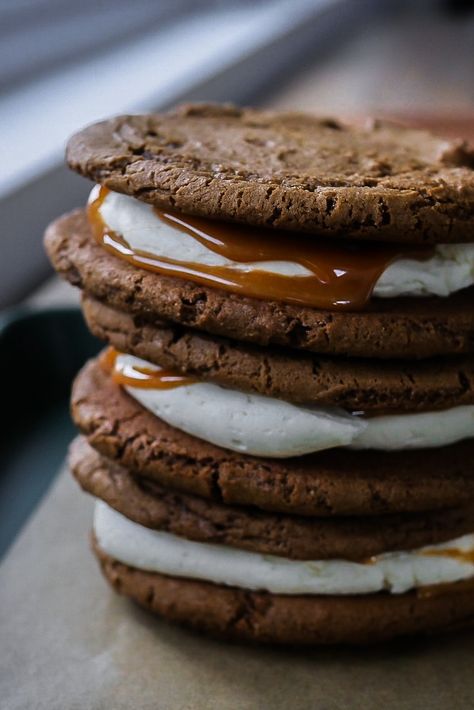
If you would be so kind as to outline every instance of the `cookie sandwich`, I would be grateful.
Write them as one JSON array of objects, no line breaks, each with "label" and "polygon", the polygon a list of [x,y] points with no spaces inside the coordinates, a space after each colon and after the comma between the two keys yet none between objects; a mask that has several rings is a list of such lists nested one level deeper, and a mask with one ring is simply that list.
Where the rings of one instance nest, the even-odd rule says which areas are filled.
[{"label": "cookie sandwich", "polygon": [[227,638],[282,644],[363,643],[467,627],[474,617],[474,154],[468,144],[385,123],[350,124],[299,113],[272,113],[213,105],[191,105],[163,114],[118,117],[86,128],[69,140],[68,166],[96,183],[87,206],[58,219],[47,230],[46,247],[56,271],[82,290],[82,306],[89,329],[106,343],[104,351],[81,370],[72,391],[72,415],[81,433],[70,449],[71,470],[82,488],[97,498],[92,545],[104,574],[115,589],[168,620]]}]

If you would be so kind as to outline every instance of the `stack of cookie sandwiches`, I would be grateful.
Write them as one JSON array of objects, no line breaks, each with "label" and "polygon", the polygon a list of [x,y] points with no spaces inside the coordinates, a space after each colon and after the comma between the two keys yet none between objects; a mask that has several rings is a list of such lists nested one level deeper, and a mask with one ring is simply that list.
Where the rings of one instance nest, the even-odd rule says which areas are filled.
[{"label": "stack of cookie sandwiches", "polygon": [[373,121],[359,126],[297,113],[269,113],[226,106],[194,105],[163,114],[118,117],[86,128],[71,139],[66,157],[71,168],[96,182],[87,207],[60,218],[47,229],[46,247],[57,272],[83,291],[83,311],[90,330],[107,343],[105,350],[79,373],[72,392],[72,414],[82,435],[72,444],[71,469],[81,487],[97,498],[92,547],[111,586],[164,618],[229,638],[293,644],[362,643],[404,635],[467,627],[474,618],[474,152],[466,143]]}]

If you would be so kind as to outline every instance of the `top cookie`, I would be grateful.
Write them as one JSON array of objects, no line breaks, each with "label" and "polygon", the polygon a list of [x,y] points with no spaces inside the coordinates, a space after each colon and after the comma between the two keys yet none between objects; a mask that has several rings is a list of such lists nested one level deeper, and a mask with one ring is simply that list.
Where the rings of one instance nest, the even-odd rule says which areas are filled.
[{"label": "top cookie", "polygon": [[386,122],[372,121],[363,126],[299,113],[273,113],[215,105],[187,105],[169,113],[118,117],[88,127],[72,137],[68,144],[67,159],[71,168],[113,190],[131,195],[162,208],[174,208],[182,212],[261,226],[348,238],[419,243],[474,242],[474,148],[463,141],[443,140],[427,132],[400,127]]}]

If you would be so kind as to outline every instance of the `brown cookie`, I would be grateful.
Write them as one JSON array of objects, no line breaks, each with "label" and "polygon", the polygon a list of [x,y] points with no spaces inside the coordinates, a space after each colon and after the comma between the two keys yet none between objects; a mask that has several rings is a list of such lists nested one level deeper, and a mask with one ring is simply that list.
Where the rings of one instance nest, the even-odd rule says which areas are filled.
[{"label": "brown cookie", "polygon": [[466,143],[438,138],[426,132],[405,128],[384,122],[367,121],[364,127],[299,113],[273,113],[213,105],[189,105],[168,113],[139,116],[121,116],[87,127],[68,142],[67,159],[71,168],[113,190],[131,195],[160,207],[170,207],[187,213],[263,226],[348,238],[417,242],[474,242],[474,152]]},{"label": "brown cookie", "polygon": [[140,570],[123,564],[103,552],[94,540],[93,547],[105,577],[117,592],[131,598],[139,604],[169,621],[185,625],[214,636],[249,642],[296,645],[339,644],[364,644],[388,640],[407,635],[423,634],[468,628],[474,624],[474,585],[472,580],[441,586],[429,596],[413,591],[398,595],[385,593],[345,596],[286,596],[216,585],[208,582],[168,576]]},{"label": "brown cookie", "polygon": [[439,355],[470,353],[474,352],[474,287],[445,298],[374,299],[367,310],[353,313],[326,311],[243,297],[137,268],[107,252],[93,238],[84,211],[79,210],[61,218],[49,226],[45,240],[46,248],[55,269],[70,282],[110,306],[142,318],[144,323],[155,325],[167,320],[214,334],[267,346],[282,346],[327,354],[348,355],[363,357],[415,359]]},{"label": "brown cookie", "polygon": [[474,530],[474,507],[411,514],[341,518],[308,518],[260,512],[256,509],[230,506],[187,494],[172,491],[152,480],[134,476],[124,468],[106,459],[92,449],[85,439],[81,437],[72,442],[69,461],[72,472],[84,490],[101,499],[131,520],[146,527],[161,530],[195,541],[226,545],[264,554],[276,555],[291,559],[343,559],[360,561],[388,551],[413,549],[454,539]]},{"label": "brown cookie", "polygon": [[75,422],[94,448],[110,459],[143,476],[157,481],[166,487],[228,504],[250,505],[269,511],[314,516],[343,515],[375,515],[396,512],[409,512],[465,506],[474,498],[474,439],[447,447],[397,452],[359,451],[336,449],[291,459],[268,459],[233,453],[188,435],[168,425],[145,409],[118,386],[102,371],[96,361],[90,361],[75,380],[72,396],[72,414]]},{"label": "brown cookie", "polygon": [[106,341],[122,352],[133,354],[164,367],[195,375],[201,380],[215,382],[231,388],[283,399],[298,403],[309,403],[321,406],[337,406],[349,411],[364,411],[373,414],[404,411],[429,411],[474,403],[474,358],[470,356],[410,362],[334,358],[272,348],[262,348],[200,333],[177,325],[144,323],[141,318],[110,307],[86,295],[83,299],[83,309],[87,324],[94,335]]}]

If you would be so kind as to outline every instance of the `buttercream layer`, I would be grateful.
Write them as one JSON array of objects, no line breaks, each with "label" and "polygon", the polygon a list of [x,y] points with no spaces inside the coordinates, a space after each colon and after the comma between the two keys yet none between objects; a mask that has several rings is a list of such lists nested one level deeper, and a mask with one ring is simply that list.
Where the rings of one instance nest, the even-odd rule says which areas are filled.
[{"label": "buttercream layer", "polygon": [[[452,541],[407,552],[387,553],[376,557],[365,563],[357,563],[344,560],[327,560],[297,561],[275,556],[249,552],[226,546],[195,542],[161,531],[151,530],[131,521],[99,500],[95,508],[94,531],[98,544],[104,552],[125,564],[144,570],[173,576],[205,580],[220,584],[255,590],[263,590],[278,594],[361,594],[374,593],[384,590],[397,594],[419,587],[449,583],[474,577],[474,534],[469,534]],[[452,555],[452,550],[460,552],[459,556]]]},{"label": "buttercream layer", "polygon": [[[440,447],[474,436],[474,405],[467,405],[437,412],[383,416],[367,418],[332,408],[320,408],[297,405],[274,398],[234,390],[210,383],[198,382],[169,389],[157,389],[126,386],[126,391],[146,408],[167,423],[203,440],[230,450],[260,456],[283,458],[302,455],[340,446],[368,449],[395,450]],[[153,364],[127,354],[119,354],[116,363],[117,368],[132,368],[158,369]]]}]

